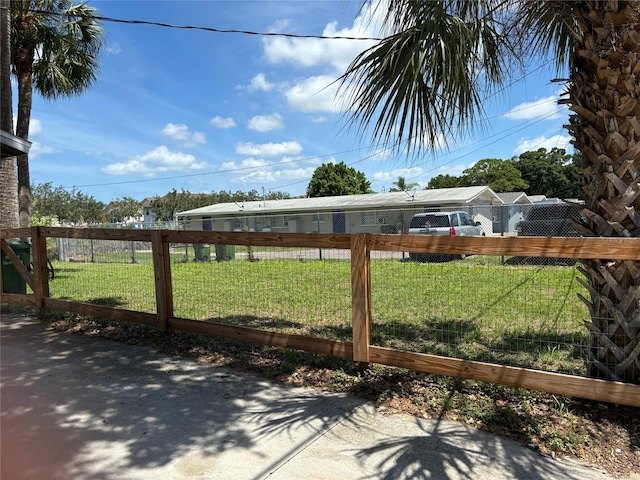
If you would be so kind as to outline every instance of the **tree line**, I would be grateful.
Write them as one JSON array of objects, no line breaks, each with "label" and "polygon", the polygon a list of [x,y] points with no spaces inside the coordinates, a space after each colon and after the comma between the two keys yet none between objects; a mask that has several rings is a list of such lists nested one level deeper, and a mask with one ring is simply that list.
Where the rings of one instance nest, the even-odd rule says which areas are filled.
[{"label": "tree line", "polygon": [[[554,148],[548,151],[543,147],[535,151],[529,151],[508,160],[493,158],[482,159],[464,171],[461,176],[442,174],[432,178],[427,185],[426,189],[478,186],[488,186],[498,193],[509,192],[524,192],[528,195],[543,195],[547,197],[572,198],[576,199],[581,198],[580,186],[576,178],[581,160],[580,154],[567,154],[564,149]],[[307,196],[316,197],[374,193],[364,173],[347,166],[344,162],[324,164],[316,169],[307,188]],[[409,182],[403,177],[398,177],[389,191],[408,191],[419,186],[417,182]]]},{"label": "tree line", "polygon": [[577,180],[577,176],[582,160],[580,154],[567,154],[565,150],[560,148],[554,148],[548,151],[543,147],[535,151],[529,151],[505,161],[500,159],[492,158],[483,159],[464,171],[461,176],[441,175],[432,178],[429,182],[427,188],[439,188],[462,187],[484,185],[488,186],[498,193],[505,192],[522,191],[529,195],[543,195],[547,197],[570,198],[582,198],[580,186]]},{"label": "tree line", "polygon": [[172,221],[176,213],[217,203],[236,202],[259,200],[277,200],[290,198],[289,194],[281,192],[269,192],[263,196],[254,189],[248,192],[237,191],[233,193],[229,191],[206,193],[193,193],[183,189],[179,191],[174,189],[162,196],[139,200],[126,196],[112,200],[107,203],[97,200],[75,188],[69,190],[61,186],[54,187],[50,181],[32,186],[31,221],[33,225],[71,224],[87,224],[122,223],[143,216],[143,203],[147,200],[154,213],[154,221]]}]

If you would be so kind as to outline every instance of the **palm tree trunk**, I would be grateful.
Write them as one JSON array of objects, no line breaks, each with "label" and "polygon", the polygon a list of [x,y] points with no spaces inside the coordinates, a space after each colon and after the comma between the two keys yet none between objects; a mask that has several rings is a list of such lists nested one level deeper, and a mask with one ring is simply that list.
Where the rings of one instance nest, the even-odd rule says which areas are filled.
[{"label": "palm tree trunk", "polygon": [[[16,128],[16,136],[28,141],[33,91],[33,73],[32,69],[34,57],[33,52],[28,49],[18,48],[16,55],[16,68],[18,80],[18,110]],[[18,179],[19,224],[22,229],[30,226],[30,215],[31,193],[29,165],[28,154],[17,156]]]},{"label": "palm tree trunk", "polygon": [[[0,56],[1,62],[0,69],[0,128],[9,133],[13,133],[12,106],[12,93],[10,81],[10,67],[11,63],[10,48],[10,25],[9,0],[0,0]],[[18,228],[18,204],[16,158],[11,157],[0,160],[0,228]]]},{"label": "palm tree trunk", "polygon": [[[640,237],[640,85],[637,80],[640,69],[640,3],[636,1],[612,2],[577,2],[576,17],[584,34],[573,58],[569,91],[572,114],[568,128],[575,138],[575,148],[582,153],[583,161],[580,181],[585,200],[586,228],[593,236],[616,237]],[[587,325],[591,340],[587,354],[590,374],[608,379],[640,383],[640,261],[602,260],[583,260],[580,270],[586,279],[583,283],[589,292],[589,299],[582,297],[589,309],[591,318]]]}]

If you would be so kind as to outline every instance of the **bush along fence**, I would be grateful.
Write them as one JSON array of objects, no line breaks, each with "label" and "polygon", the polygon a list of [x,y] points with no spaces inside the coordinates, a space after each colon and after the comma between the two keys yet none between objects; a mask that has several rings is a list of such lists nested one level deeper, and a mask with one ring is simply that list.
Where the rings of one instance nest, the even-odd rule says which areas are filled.
[{"label": "bush along fence", "polygon": [[[170,333],[182,331],[334,356],[365,364],[373,363],[632,406],[640,406],[640,381],[636,372],[640,365],[640,326],[635,315],[627,322],[618,313],[610,319],[592,318],[597,309],[588,285],[583,279],[581,260],[607,257],[637,265],[640,258],[640,238],[510,237],[446,237],[393,234],[337,234],[99,229],[33,227],[29,229],[0,230],[2,269],[0,302],[26,305],[160,328]],[[639,280],[629,288],[619,282],[602,286],[620,296],[620,311],[634,311]],[[59,255],[58,246],[75,240],[73,255]],[[609,329],[596,331],[594,325],[609,321]],[[11,241],[18,238],[30,238],[30,243]]]}]

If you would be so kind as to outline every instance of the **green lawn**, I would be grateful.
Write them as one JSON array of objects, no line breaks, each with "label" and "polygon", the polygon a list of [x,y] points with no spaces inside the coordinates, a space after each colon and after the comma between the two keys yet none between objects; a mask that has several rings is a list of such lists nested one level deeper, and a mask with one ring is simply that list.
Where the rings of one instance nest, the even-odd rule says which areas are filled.
[{"label": "green lawn", "polygon": [[[371,260],[372,343],[395,348],[567,372],[580,372],[583,367],[578,346],[586,343],[586,329],[582,323],[588,319],[588,311],[576,295],[584,289],[575,279],[579,275],[574,267],[509,266],[495,260],[472,257],[463,261],[440,263],[403,262],[396,260]],[[172,265],[174,309],[177,316],[343,340],[351,340],[351,309],[350,262],[341,260],[308,261],[278,260],[182,263],[177,252]],[[50,283],[51,296],[155,313],[154,277],[152,265],[146,261],[135,264],[69,263],[54,262],[57,278]]]}]

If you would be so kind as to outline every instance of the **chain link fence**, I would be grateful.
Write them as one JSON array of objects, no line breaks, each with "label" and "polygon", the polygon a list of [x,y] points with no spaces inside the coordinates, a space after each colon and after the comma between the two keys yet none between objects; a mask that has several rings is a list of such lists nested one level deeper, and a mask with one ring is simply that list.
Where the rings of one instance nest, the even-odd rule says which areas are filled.
[{"label": "chain link fence", "polygon": [[[471,216],[474,222],[478,222],[485,235],[505,235],[574,236],[578,234],[573,225],[576,220],[580,220],[579,206],[557,201],[553,202],[489,205],[475,205],[410,208],[385,208],[342,211],[297,212],[229,215],[217,217],[209,216],[181,218],[179,228],[188,230],[311,233],[338,233],[357,234],[362,233],[403,234],[407,233],[414,215],[429,212],[463,212]],[[460,218],[453,217],[451,227],[462,226]]]}]

